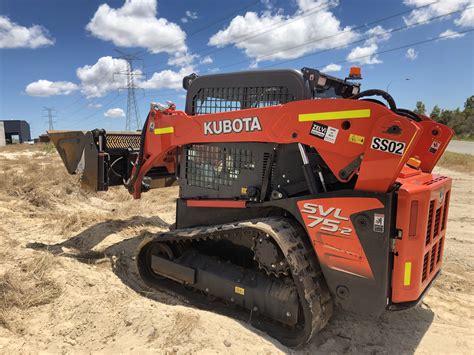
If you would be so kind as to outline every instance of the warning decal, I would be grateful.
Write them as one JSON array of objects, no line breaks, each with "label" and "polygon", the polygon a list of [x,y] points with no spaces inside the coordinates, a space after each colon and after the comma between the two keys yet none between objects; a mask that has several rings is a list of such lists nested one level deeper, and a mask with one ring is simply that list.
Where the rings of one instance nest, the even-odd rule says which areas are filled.
[{"label": "warning decal", "polygon": [[374,232],[383,233],[384,231],[384,214],[379,214],[375,213],[374,216],[374,223],[373,228]]},{"label": "warning decal", "polygon": [[310,134],[316,137],[324,140],[330,143],[334,144],[336,141],[339,130],[335,128],[322,124],[315,122],[313,122],[311,129]]},{"label": "warning decal", "polygon": [[430,147],[429,152],[435,154],[438,150],[441,144],[439,141],[434,140],[432,143],[432,145]]}]

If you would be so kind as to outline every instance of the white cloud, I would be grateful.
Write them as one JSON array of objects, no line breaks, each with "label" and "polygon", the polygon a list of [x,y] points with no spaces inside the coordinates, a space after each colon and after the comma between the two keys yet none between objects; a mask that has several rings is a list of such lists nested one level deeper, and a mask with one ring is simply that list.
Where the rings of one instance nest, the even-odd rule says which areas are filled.
[{"label": "white cloud", "polygon": [[442,40],[452,39],[464,37],[466,35],[463,33],[459,33],[450,29],[447,29],[447,30],[441,33],[440,33],[439,37],[445,37],[443,38],[439,38]]},{"label": "white cloud", "polygon": [[366,31],[365,35],[367,39],[364,43],[364,46],[360,47],[353,48],[347,57],[347,60],[361,64],[381,64],[382,62],[375,53],[379,50],[379,43],[388,41],[391,37],[391,33],[388,32],[391,30],[385,30],[382,26],[378,25]]},{"label": "white cloud", "polygon": [[193,54],[189,54],[183,55],[177,54],[174,56],[169,58],[167,63],[169,64],[167,65],[172,65],[182,67],[191,65],[194,60],[200,56]]},{"label": "white cloud", "polygon": [[181,18],[181,22],[186,23],[187,23],[191,20],[194,20],[198,18],[197,13],[192,11],[188,10],[185,12],[185,16]]},{"label": "white cloud", "polygon": [[213,63],[213,59],[209,56],[207,56],[203,57],[200,61],[200,64],[203,64],[204,65]]},{"label": "white cloud", "polygon": [[60,81],[52,82],[48,80],[38,80],[27,85],[25,92],[30,96],[34,96],[45,97],[59,95],[69,95],[74,91],[78,90],[78,86],[72,82]]},{"label": "white cloud", "polygon": [[321,70],[323,72],[336,72],[341,70],[342,68],[342,66],[338,64],[334,64],[332,63],[328,65]]},{"label": "white cloud", "polygon": [[358,46],[350,51],[347,57],[347,60],[361,64],[361,65],[366,64],[378,64],[382,63],[375,54],[379,47],[375,44],[371,44],[371,45],[363,47]]},{"label": "white cloud", "polygon": [[391,30],[387,30],[382,27],[382,26],[378,25],[378,26],[372,28],[367,31],[366,30],[365,36],[369,37],[365,42],[366,45],[369,45],[382,42],[388,41],[391,37],[391,33],[388,32]]},{"label": "white cloud", "polygon": [[[233,44],[238,48],[243,50],[248,57],[258,60],[292,59],[312,52],[348,44],[359,36],[348,27],[342,27],[340,22],[332,12],[327,8],[328,0],[297,0],[298,10],[292,15],[285,15],[279,10],[275,12],[267,10],[260,14],[253,12],[247,12],[244,16],[239,15],[232,19],[228,26],[211,36],[208,45],[222,47],[229,44]],[[320,9],[309,15],[295,21],[303,12],[310,9]],[[299,47],[284,51],[282,50],[299,45]],[[329,1],[334,5],[338,1]],[[323,40],[321,39],[329,36],[334,36]],[[259,56],[265,56],[264,58],[258,59]]]},{"label": "white cloud", "polygon": [[405,54],[406,58],[412,61],[414,61],[418,56],[418,54],[414,48],[409,48]]},{"label": "white cloud", "polygon": [[117,9],[112,8],[106,4],[100,5],[93,17],[86,27],[93,35],[100,39],[113,42],[115,45],[123,47],[140,47],[148,49],[151,53],[158,53],[165,52],[171,54],[175,54],[178,52],[182,54],[187,52],[187,47],[185,43],[186,34],[178,25],[163,18],[157,18],[157,0],[125,0],[125,4],[121,7]]},{"label": "white cloud", "polygon": [[194,20],[198,18],[197,13],[198,12],[192,12],[194,11],[187,10],[185,13],[187,17]]},{"label": "white cloud", "polygon": [[93,103],[87,105],[88,108],[92,108],[97,109],[102,107],[103,105],[98,103],[96,104],[91,104]]},{"label": "white cloud", "polygon": [[29,28],[17,24],[13,22],[6,16],[0,16],[0,48],[35,48],[52,45],[54,44],[55,40],[51,38],[47,29],[39,25],[33,25]]},{"label": "white cloud", "polygon": [[[62,81],[58,82],[53,82],[46,80],[42,80],[29,84],[26,88],[27,94],[31,96],[40,96],[67,95],[76,90],[80,90],[87,98],[100,97],[104,96],[116,90],[127,86],[127,80],[125,75],[115,75],[119,72],[125,72],[127,68],[126,60],[118,59],[107,56],[99,58],[95,64],[91,65],[86,65],[77,69],[76,73],[80,83],[76,84]],[[149,80],[144,80],[140,70],[134,70],[136,87],[147,89],[181,89],[183,77],[190,74],[195,71],[192,65],[182,66],[178,71],[167,69],[159,72],[155,72]],[[90,103],[89,107],[94,108],[101,107]]]},{"label": "white cloud", "polygon": [[[462,27],[474,27],[474,8],[472,7],[462,12],[461,16],[459,19],[455,20],[455,24]],[[474,1],[471,0],[471,6],[473,6],[474,5]]]},{"label": "white cloud", "polygon": [[[125,60],[113,58],[109,56],[102,57],[93,65],[86,65],[77,69],[76,73],[81,83],[81,92],[89,98],[94,97],[100,97],[106,95],[112,91],[122,87],[126,86],[126,75],[114,75],[114,73],[126,71],[127,65]],[[139,74],[141,72],[137,71],[135,73]]]},{"label": "white cloud", "polygon": [[106,117],[115,118],[125,117],[125,114],[123,110],[119,108],[113,108],[108,110],[104,113],[105,118]]},{"label": "white cloud", "polygon": [[[432,0],[404,0],[404,2],[407,6],[414,7],[418,7],[428,5],[428,6],[418,9],[413,10],[408,16],[404,17],[404,21],[408,25],[428,20],[431,18],[447,14],[456,11],[461,10],[467,6],[474,4],[474,0],[440,0],[436,2]],[[474,26],[472,9],[469,9],[462,12],[460,18],[455,21],[457,25],[470,26]],[[447,20],[448,17],[442,18]]]},{"label": "white cloud", "polygon": [[182,88],[182,81],[185,76],[190,74],[194,71],[192,67],[182,67],[179,71],[169,70],[164,70],[160,72],[155,72],[149,80],[140,83],[140,87],[146,89],[177,89],[177,90]]}]

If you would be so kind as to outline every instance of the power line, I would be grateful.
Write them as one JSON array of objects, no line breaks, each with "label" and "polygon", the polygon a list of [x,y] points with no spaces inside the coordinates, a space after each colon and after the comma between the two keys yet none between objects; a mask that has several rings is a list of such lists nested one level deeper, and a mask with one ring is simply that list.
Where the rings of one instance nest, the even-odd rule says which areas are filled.
[{"label": "power line", "polygon": [[58,111],[61,111],[66,110],[73,106],[77,103],[82,99],[83,99],[84,95],[80,94],[78,98],[70,103],[64,106],[59,108]]},{"label": "power line", "polygon": [[[402,26],[394,29],[383,32],[373,36],[366,37],[362,39],[341,45],[333,47],[320,51],[301,56],[291,59],[268,65],[261,67],[262,68],[267,68],[272,67],[304,58],[310,57],[319,54],[342,48],[350,46],[355,44],[364,42],[371,39],[375,39],[381,37],[383,37],[389,34],[410,28],[423,24],[428,23],[434,20],[449,16],[453,14],[461,12],[472,7],[466,7],[466,8],[448,13],[443,15],[436,16],[429,19],[425,20],[409,25]],[[290,49],[285,49],[285,51]]]},{"label": "power line", "polygon": [[[260,3],[260,0],[258,0],[241,7],[216,21],[213,22],[187,35],[188,38],[204,30],[213,26],[218,23],[223,21],[230,17],[235,15],[235,14],[254,6]],[[244,38],[252,33],[246,33],[232,39],[232,41],[219,48],[215,49],[208,54],[212,54],[225,49],[232,44],[237,44],[252,38],[262,35],[271,31],[271,30],[255,34],[247,38]],[[298,17],[287,23],[284,26],[288,24],[299,20],[303,18],[314,14],[332,6],[329,1],[318,6],[313,7],[301,13]],[[287,21],[287,19],[284,19],[273,24],[263,27],[260,31],[268,28],[277,26],[280,23]],[[81,111],[89,105],[87,101],[85,104],[70,114],[75,114]],[[165,62],[143,66],[148,68],[165,64]],[[206,47],[193,53],[199,53],[205,51],[211,50],[211,48]],[[69,105],[66,105],[63,109],[68,108],[78,102],[78,99]],[[141,55],[145,52],[143,49],[135,55]],[[173,58],[176,59],[184,58],[187,56],[184,55]],[[236,43],[232,42],[240,38],[244,39]],[[165,46],[158,49],[160,50],[166,48]],[[169,44],[170,45],[174,44],[174,42]],[[328,4],[329,6],[323,7]]]},{"label": "power line", "polygon": [[141,121],[139,115],[139,110],[137,105],[135,91],[140,88],[135,84],[135,76],[142,76],[143,74],[135,72],[133,68],[133,62],[139,60],[143,60],[135,54],[127,54],[117,49],[115,50],[123,55],[116,58],[126,60],[127,66],[126,71],[121,71],[114,74],[121,75],[126,75],[127,82],[127,86],[118,89],[127,89],[127,105],[126,120],[125,131],[131,131],[131,126],[132,116],[134,117],[137,130],[141,129]]},{"label": "power line", "polygon": [[[287,19],[283,19],[275,23],[266,26],[259,30],[260,31],[267,28],[276,27],[272,29],[255,34],[249,37],[250,32],[233,38],[221,47],[213,50],[210,48],[201,48],[193,53],[199,53],[211,50],[211,51],[204,54],[208,55],[213,54],[223,50],[232,45],[236,45],[246,41],[260,36],[270,32],[277,28],[281,28],[289,24],[297,21],[309,16],[327,9],[334,5],[329,2],[309,9],[303,12],[291,21],[287,21]],[[334,35],[308,42],[309,43],[315,42],[329,38],[351,31],[361,28],[399,16],[430,6],[439,2],[441,0],[437,0],[430,3],[413,8],[388,17],[364,24],[352,29],[346,30]],[[308,44],[306,43],[285,50],[296,48]],[[152,67],[158,65],[162,65],[164,62],[163,63],[150,65],[146,67]],[[249,59],[241,62],[249,62],[255,59]],[[174,59],[184,58],[185,56],[177,57]],[[239,39],[242,38],[242,40],[235,42],[235,40]],[[277,26],[282,23],[284,23],[281,26]],[[237,64],[231,64],[236,66]],[[274,53],[268,55],[273,55]],[[228,65],[227,67],[232,65]]]},{"label": "power line", "polygon": [[254,6],[260,3],[260,0],[258,0],[239,8],[236,10],[229,13],[223,17],[216,21],[212,22],[197,30],[192,32],[187,36],[188,38],[197,34],[225,20],[235,15],[235,14]]},{"label": "power line", "polygon": [[49,119],[48,120],[46,123],[48,124],[48,130],[54,130],[54,123],[53,118],[56,117],[55,111],[57,111],[52,107],[47,107],[43,106],[43,113],[47,114],[42,116]]},{"label": "power line", "polygon": [[[419,9],[426,7],[439,2],[439,0],[419,7],[394,14],[378,19],[371,21],[371,22],[358,25],[356,27],[331,35],[319,38],[294,46],[262,55],[249,59],[244,60],[237,62],[232,63],[221,67],[221,69],[230,67],[250,62],[264,58],[272,56],[279,53],[284,52],[291,50],[311,44],[322,41],[342,35],[342,34],[352,32],[360,29],[366,27],[398,17]],[[387,33],[383,33],[381,34],[377,34],[376,36],[382,35]],[[352,43],[343,45],[346,46],[357,42]],[[361,42],[367,40],[365,39],[358,41]],[[318,53],[325,52],[323,51]]]},{"label": "power line", "polygon": [[[474,31],[474,28],[469,30],[461,31],[454,33],[446,35],[415,42],[401,46],[384,50],[378,51],[367,55],[359,56],[354,58],[342,60],[341,61],[333,62],[333,64],[340,64],[353,61],[357,59],[361,59],[371,57],[371,56],[383,54],[399,50],[417,46],[428,43],[444,39],[451,37],[469,33]],[[324,68],[327,64],[325,65],[316,66],[317,69]],[[300,59],[297,58],[290,61]],[[282,63],[277,63],[280,64]]]},{"label": "power line", "polygon": [[335,64],[341,64],[347,62],[353,61],[355,59],[360,59],[369,57],[373,55],[378,55],[387,53],[402,49],[413,47],[432,42],[444,39],[462,34],[466,34],[474,31],[474,29],[470,29],[470,30],[461,31],[454,33],[446,35],[415,42],[405,45],[380,51],[367,55],[357,57],[336,62]]},{"label": "power line", "polygon": [[[340,64],[351,61],[357,59],[361,59],[369,57],[373,55],[379,55],[399,50],[417,46],[436,41],[440,40],[459,35],[460,34],[465,34],[470,33],[474,31],[474,28],[469,30],[462,31],[455,33],[446,35],[415,42],[401,46],[384,50],[379,51],[368,55],[361,56],[348,60],[348,59],[335,62],[335,64]],[[82,119],[81,120],[80,125],[86,121],[99,113],[97,109],[97,111]],[[108,109],[119,97],[118,95],[105,105]],[[321,68],[326,65],[320,65],[315,68]],[[144,97],[152,96],[150,95],[145,95]],[[169,95],[172,96],[171,92]]]},{"label": "power line", "polygon": [[[260,3],[260,0],[257,0],[252,2],[229,13],[223,17],[204,26],[188,34],[187,35],[187,39],[225,20],[235,15],[235,14],[254,6]],[[163,46],[163,47],[158,48],[158,51],[165,49],[169,46],[170,46],[174,45],[176,41],[173,41],[168,44]],[[160,63],[156,63],[151,65],[149,65],[145,67],[160,66],[166,63],[164,62]],[[178,56],[173,59],[176,59],[184,58],[188,55],[181,55],[183,56]]]},{"label": "power line", "polygon": [[[272,29],[269,30],[265,31],[255,34],[251,32],[246,33],[233,38],[221,47],[213,50],[209,47],[205,47],[193,52],[193,54],[201,53],[210,50],[210,52],[204,54],[208,55],[216,53],[225,49],[232,45],[236,45],[238,44],[257,37],[272,31],[274,30]],[[256,32],[272,27],[277,27],[278,24],[285,23],[279,27],[283,27],[292,23],[300,20],[304,18],[322,11],[334,6],[331,2],[327,2],[321,5],[316,6],[305,11],[291,21],[287,21],[287,19],[283,19],[275,23],[265,26]],[[147,68],[165,64],[165,62],[160,62],[162,63],[157,63],[146,66]],[[184,55],[173,58],[176,59],[185,58],[186,56]],[[234,42],[239,39],[241,39],[240,41]]]},{"label": "power line", "polygon": [[91,118],[95,116],[101,112],[98,111],[102,111],[111,107],[120,97],[118,95],[114,97],[109,101],[105,104],[104,104],[103,108],[97,109],[92,113],[74,122],[77,122],[70,127],[77,127],[87,121]]}]

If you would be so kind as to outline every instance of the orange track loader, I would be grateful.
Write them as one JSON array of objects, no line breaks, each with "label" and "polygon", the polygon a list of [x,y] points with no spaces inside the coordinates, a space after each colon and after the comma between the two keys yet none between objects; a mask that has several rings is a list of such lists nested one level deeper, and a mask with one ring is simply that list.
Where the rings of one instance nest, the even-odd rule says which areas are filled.
[{"label": "orange track loader", "polygon": [[194,304],[247,320],[288,346],[302,345],[327,324],[335,304],[344,309],[369,314],[406,309],[418,304],[440,272],[442,261],[452,179],[431,173],[453,135],[451,129],[424,116],[398,107],[390,94],[380,90],[360,91],[360,85],[348,80],[339,79],[309,68],[298,70],[257,71],[199,76],[193,74],[184,78],[183,85],[187,92],[185,111],[177,111],[174,104],[152,104],[142,131],[110,134],[104,130],[49,132],[69,172],[82,174],[83,186],[102,192],[115,185],[124,185],[136,199],[151,188],[179,185],[179,197],[176,204],[176,222],[169,231],[146,238],[137,251],[137,266],[143,280],[151,287],[186,297]]}]

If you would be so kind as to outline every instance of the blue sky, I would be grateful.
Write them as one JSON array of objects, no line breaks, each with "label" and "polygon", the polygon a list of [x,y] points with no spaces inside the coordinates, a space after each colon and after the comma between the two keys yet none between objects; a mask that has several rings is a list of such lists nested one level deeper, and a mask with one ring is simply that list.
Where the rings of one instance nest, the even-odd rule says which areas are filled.
[{"label": "blue sky", "polygon": [[[351,65],[361,65],[363,75],[362,88],[385,88],[390,84],[390,91],[400,107],[413,108],[417,100],[424,101],[429,111],[435,103],[444,108],[462,107],[466,98],[474,93],[474,33],[455,34],[474,30],[474,0],[293,0],[229,1],[101,0],[2,0],[0,4],[0,119],[25,119],[31,124],[33,137],[45,131],[47,126],[42,110],[43,105],[56,108],[55,129],[89,129],[100,127],[110,130],[123,130],[126,123],[121,111],[126,111],[126,92],[117,90],[125,79],[112,73],[125,70],[123,61],[112,58],[118,56],[116,48],[129,53],[140,51],[141,61],[136,62],[138,85],[146,89],[136,93],[142,122],[152,101],[174,101],[180,109],[184,104],[184,91],[180,89],[182,76],[194,72],[201,74],[246,70],[257,68],[299,68],[303,67],[326,68],[332,75],[344,77]],[[420,45],[406,46],[414,43],[441,36],[445,38]],[[381,22],[376,21],[402,12],[406,13]],[[376,53],[403,46],[407,47],[387,53]],[[389,32],[404,26],[412,26],[402,30]]]}]

